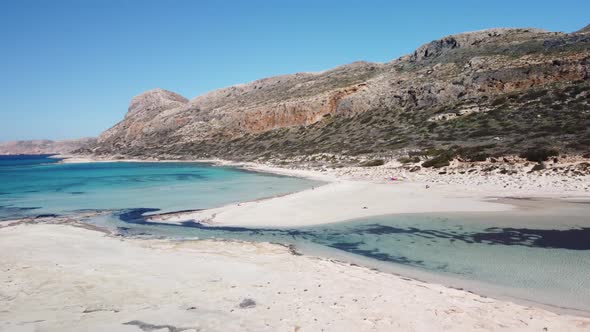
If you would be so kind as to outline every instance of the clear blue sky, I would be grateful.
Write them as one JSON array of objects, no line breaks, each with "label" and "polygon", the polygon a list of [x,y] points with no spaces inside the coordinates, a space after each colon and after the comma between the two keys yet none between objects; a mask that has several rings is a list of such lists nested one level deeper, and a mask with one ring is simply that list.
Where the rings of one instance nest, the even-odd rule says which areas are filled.
[{"label": "clear blue sky", "polygon": [[590,0],[535,1],[501,0],[475,1],[333,1],[307,0],[298,1],[276,0],[207,1],[83,0],[59,1],[0,0],[0,140],[44,138],[57,139],[96,135],[121,119],[125,114],[130,98],[146,90],[158,87],[174,91],[190,98],[214,89],[273,75],[305,71],[317,71],[358,60],[385,62],[410,52],[421,44],[448,34],[494,27],[537,27],[555,31],[572,32],[590,23]]}]

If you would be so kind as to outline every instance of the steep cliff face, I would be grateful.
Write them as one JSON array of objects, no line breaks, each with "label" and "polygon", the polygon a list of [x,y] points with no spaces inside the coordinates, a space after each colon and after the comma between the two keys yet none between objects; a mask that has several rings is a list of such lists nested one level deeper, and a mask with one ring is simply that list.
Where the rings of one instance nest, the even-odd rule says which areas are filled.
[{"label": "steep cliff face", "polygon": [[163,135],[174,137],[177,142],[191,142],[216,137],[234,138],[247,133],[259,133],[273,129],[297,125],[308,125],[321,120],[325,115],[338,111],[342,99],[362,88],[362,82],[377,74],[382,65],[358,62],[321,73],[305,73],[279,76],[214,91],[188,101],[174,93],[159,89],[149,91],[133,98],[125,119],[101,135],[99,141],[101,147],[124,151],[126,147],[141,145],[150,142],[159,142]]},{"label": "steep cliff face", "polygon": [[133,98],[130,103],[125,119],[100,135],[98,139],[98,144],[109,144],[113,149],[118,149],[136,145],[141,145],[142,141],[154,133],[159,134],[165,132],[166,128],[173,130],[177,128],[179,124],[170,122],[174,122],[174,118],[166,115],[166,111],[177,109],[187,104],[188,100],[178,94],[160,89],[155,89],[143,93]]},{"label": "steep cliff face", "polygon": [[[580,150],[569,141],[590,139],[588,84],[590,77],[590,34],[585,33],[586,28],[571,34],[548,32],[537,29],[494,29],[448,36],[424,45],[411,54],[384,64],[359,62],[318,73],[303,73],[273,77],[210,92],[189,101],[174,93],[158,89],[147,92],[133,99],[125,119],[101,135],[96,145],[85,151],[100,154],[152,155],[157,154],[198,157],[208,156],[250,158],[268,154],[331,152],[344,153],[381,152],[404,148],[422,148],[450,144],[469,145],[487,143],[503,135],[507,152],[543,142],[539,124],[526,120],[539,112],[562,126],[545,134],[561,138],[561,149]],[[489,113],[490,109],[509,118],[496,121]],[[435,119],[448,119],[454,120],[441,123]],[[574,134],[572,128],[571,120],[577,125]],[[465,109],[483,110],[469,113]],[[446,113],[462,115],[446,117]],[[514,128],[525,131],[519,134]]]}]

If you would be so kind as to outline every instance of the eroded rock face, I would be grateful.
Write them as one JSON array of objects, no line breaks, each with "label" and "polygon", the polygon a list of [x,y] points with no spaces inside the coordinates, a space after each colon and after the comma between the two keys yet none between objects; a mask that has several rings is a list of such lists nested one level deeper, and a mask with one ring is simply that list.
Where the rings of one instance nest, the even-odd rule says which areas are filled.
[{"label": "eroded rock face", "polygon": [[[230,150],[235,151],[242,146],[254,155],[284,150],[276,139],[272,142],[267,139],[282,130],[299,131],[297,140],[317,141],[308,135],[323,135],[323,142],[335,139],[348,130],[371,136],[371,126],[399,127],[405,118],[424,118],[411,124],[414,131],[422,131],[430,118],[442,107],[469,102],[472,107],[491,109],[489,103],[499,96],[550,87],[560,87],[587,82],[590,78],[590,34],[584,34],[586,28],[572,34],[557,33],[534,29],[493,29],[448,36],[420,47],[414,53],[384,64],[357,62],[320,73],[302,73],[272,77],[213,91],[190,100],[171,92],[159,89],[149,91],[134,98],[124,119],[99,137],[99,143],[86,151],[99,154],[129,154],[210,155],[222,157]],[[348,129],[339,125],[327,132],[319,129],[330,123],[344,123],[365,114],[380,114],[380,124],[371,124],[371,120]],[[400,148],[395,137],[384,135],[377,143],[388,149]],[[338,151],[338,140],[327,145]],[[583,109],[587,103],[583,102],[576,107]],[[233,146],[228,151],[224,146]]]},{"label": "eroded rock face", "polygon": [[247,133],[259,133],[278,128],[300,125],[308,125],[319,121],[327,115],[338,113],[346,113],[352,110],[341,102],[348,96],[364,89],[364,82],[369,78],[379,73],[383,65],[360,62],[336,68],[322,73],[304,73],[272,77],[245,84],[213,91],[189,101],[174,93],[160,89],[152,90],[133,98],[124,120],[102,134],[99,138],[99,150],[117,151],[124,152],[125,148],[159,140],[158,136],[174,137],[177,142],[195,141],[217,136],[227,138],[237,137]]},{"label": "eroded rock face", "polygon": [[[123,147],[136,141],[140,140],[145,136],[155,132],[163,131],[167,127],[173,129],[178,128],[176,123],[169,124],[170,120],[165,111],[177,109],[189,103],[187,99],[175,93],[161,89],[155,89],[143,93],[133,98],[130,103],[125,119],[113,127],[101,134],[98,139],[98,144],[107,144],[111,141],[114,147]],[[157,122],[159,117],[166,121],[163,123]]]},{"label": "eroded rock face", "polygon": [[433,41],[418,48],[409,58],[413,61],[420,61],[435,58],[445,54],[453,50],[461,48],[463,49],[481,47],[501,43],[521,41],[528,40],[546,32],[546,31],[538,29],[517,29],[498,28],[471,32],[448,36],[438,40]]}]

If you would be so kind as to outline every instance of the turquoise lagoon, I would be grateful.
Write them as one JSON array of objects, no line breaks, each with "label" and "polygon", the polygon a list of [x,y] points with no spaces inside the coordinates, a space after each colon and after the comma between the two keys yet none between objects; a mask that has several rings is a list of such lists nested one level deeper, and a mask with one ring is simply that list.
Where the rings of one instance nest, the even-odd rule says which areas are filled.
[{"label": "turquoise lagoon", "polygon": [[135,208],[159,209],[159,213],[190,209],[204,209],[231,203],[284,194],[316,186],[321,183],[310,180],[249,171],[228,167],[215,167],[202,163],[169,163],[125,162],[62,164],[49,156],[0,156],[0,220],[44,214],[68,214],[83,210],[115,210]]},{"label": "turquoise lagoon", "polygon": [[542,304],[559,311],[590,315],[590,205],[586,202],[528,202],[538,207],[498,213],[463,213],[391,215],[302,228],[269,228],[205,227],[190,219],[180,226],[146,223],[144,215],[151,213],[213,207],[233,202],[249,200],[296,191],[321,184],[314,181],[245,171],[233,168],[191,163],[117,163],[57,164],[45,157],[39,160],[12,162],[0,161],[0,220],[26,215],[74,213],[83,209],[109,209],[112,213],[86,218],[86,222],[108,228],[124,236],[173,238],[178,240],[201,238],[233,239],[251,241],[266,241],[295,245],[301,252],[339,259],[432,282],[463,288],[492,296]]}]

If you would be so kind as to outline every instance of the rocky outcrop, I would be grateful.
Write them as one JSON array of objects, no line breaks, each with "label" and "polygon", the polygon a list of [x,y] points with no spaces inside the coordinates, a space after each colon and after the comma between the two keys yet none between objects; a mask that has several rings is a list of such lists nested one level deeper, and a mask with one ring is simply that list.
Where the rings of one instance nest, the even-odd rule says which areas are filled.
[{"label": "rocky outcrop", "polygon": [[590,24],[585,27],[575,32],[575,33],[579,34],[584,33],[590,33]]},{"label": "rocky outcrop", "polygon": [[346,97],[363,89],[363,82],[379,73],[382,65],[358,62],[321,73],[303,73],[279,76],[260,80],[250,83],[217,90],[195,98],[189,102],[182,97],[171,92],[159,89],[153,90],[133,98],[125,119],[99,136],[99,146],[117,151],[151,142],[157,143],[162,136],[173,137],[178,142],[198,141],[212,137],[234,138],[247,133],[261,133],[269,130],[296,125],[308,125],[319,121],[327,115],[349,111],[342,102]]},{"label": "rocky outcrop", "polygon": [[22,155],[27,154],[31,155],[36,154],[66,154],[85,147],[89,145],[96,144],[96,139],[92,138],[81,138],[83,139],[61,140],[57,141],[47,140],[36,140],[16,141],[0,142],[0,155]]},{"label": "rocky outcrop", "polygon": [[165,110],[180,107],[188,103],[187,99],[175,93],[160,89],[155,89],[143,93],[137,96],[132,99],[126,117],[152,117],[158,113]]},{"label": "rocky outcrop", "polygon": [[[524,110],[513,118],[528,117],[531,105],[553,110],[549,113],[557,122],[572,121],[586,123],[585,111],[590,108],[584,90],[590,78],[590,35],[583,33],[587,28],[572,34],[559,33],[530,29],[493,29],[448,36],[424,45],[411,54],[387,63],[357,62],[320,73],[302,73],[272,77],[213,91],[190,100],[171,92],[159,89],[149,91],[134,98],[124,119],[99,137],[97,144],[81,152],[104,154],[191,156],[207,156],[252,158],[267,154],[324,152],[357,153],[364,151],[391,151],[402,148],[417,148],[442,144],[473,144],[501,135],[498,128],[492,130],[492,117],[499,105],[510,105],[512,111]],[[437,132],[438,122],[427,121],[444,113],[452,133],[458,123],[474,122],[459,137]],[[449,114],[466,108],[491,110],[456,117]],[[528,95],[536,91],[546,91],[545,96],[540,95],[530,100],[510,99],[512,95]],[[535,142],[542,135],[537,132],[538,137],[523,143],[523,137],[510,136],[510,140],[519,141],[513,149]],[[558,130],[557,134],[564,139],[563,149],[573,137]],[[537,129],[531,128],[520,136],[533,135]],[[580,130],[578,138],[585,139],[588,130]],[[509,128],[522,126],[514,124],[503,123]],[[475,131],[484,136],[470,136]],[[579,90],[583,95],[570,95]],[[504,97],[508,102],[495,101]]]},{"label": "rocky outcrop", "polygon": [[433,59],[439,57],[457,49],[480,48],[490,45],[496,45],[500,43],[523,41],[529,40],[547,32],[539,29],[517,29],[497,28],[448,36],[438,40],[433,41],[418,48],[410,57],[410,61],[422,61],[428,59]]},{"label": "rocky outcrop", "polygon": [[[126,142],[131,142],[138,141],[155,132],[163,132],[167,126],[172,129],[178,127],[179,123],[175,121],[176,118],[167,116],[166,111],[177,109],[189,103],[187,99],[175,93],[161,89],[155,89],[143,93],[133,98],[130,103],[125,119],[113,127],[101,134],[98,139],[98,143],[111,142],[115,142],[115,148],[120,141],[121,143],[120,147],[124,147]],[[158,123],[158,118],[163,118],[163,123]]]}]

